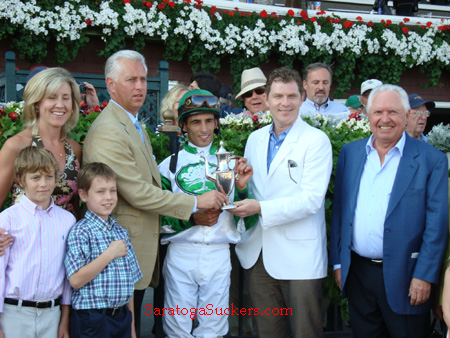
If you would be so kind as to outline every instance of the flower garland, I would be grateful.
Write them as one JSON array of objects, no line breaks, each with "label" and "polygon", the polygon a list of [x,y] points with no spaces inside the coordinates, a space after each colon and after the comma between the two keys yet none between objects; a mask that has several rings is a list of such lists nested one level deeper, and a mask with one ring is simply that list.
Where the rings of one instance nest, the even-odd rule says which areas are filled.
[{"label": "flower garland", "polygon": [[[350,87],[355,75],[340,75],[351,71],[360,73],[361,81],[376,73],[386,82],[396,83],[404,69],[418,67],[430,77],[431,85],[435,85],[442,71],[450,69],[450,21],[442,21],[440,25],[430,23],[410,23],[407,17],[398,26],[387,20],[380,23],[366,22],[360,17],[354,22],[334,16],[328,16],[325,11],[318,12],[316,17],[309,17],[306,11],[289,11],[282,17],[264,10],[259,13],[245,13],[238,10],[219,12],[216,7],[204,7],[201,0],[164,0],[160,1],[110,0],[67,0],[61,5],[54,5],[61,2],[54,0],[1,0],[0,5],[0,40],[7,38],[12,40],[12,45],[21,53],[21,57],[33,63],[38,63],[48,53],[45,47],[53,39],[57,41],[57,60],[62,63],[72,60],[93,34],[100,33],[105,46],[99,55],[108,56],[113,52],[125,47],[126,39],[133,39],[137,50],[143,49],[147,39],[161,39],[166,47],[166,59],[181,60],[186,56],[194,69],[203,68],[208,71],[218,71],[224,58],[231,57],[237,65],[232,64],[232,75],[239,75],[243,69],[265,62],[272,55],[278,55],[281,64],[290,65],[297,59],[306,62],[320,60],[335,64],[338,87],[338,96]],[[394,70],[382,72],[384,66],[372,67],[381,62],[387,62]],[[357,59],[368,60],[369,66],[357,66]],[[239,77],[235,77],[236,85]],[[372,60],[370,56],[378,57]]]}]

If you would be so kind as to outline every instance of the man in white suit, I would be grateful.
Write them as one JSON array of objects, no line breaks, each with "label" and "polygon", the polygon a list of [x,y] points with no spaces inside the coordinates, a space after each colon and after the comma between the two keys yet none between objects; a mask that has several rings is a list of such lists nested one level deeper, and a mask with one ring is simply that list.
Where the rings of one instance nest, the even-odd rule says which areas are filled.
[{"label": "man in white suit", "polygon": [[266,86],[267,104],[273,117],[273,124],[252,133],[248,140],[245,151],[245,156],[254,169],[254,174],[249,184],[250,193],[255,198],[233,203],[239,207],[231,212],[242,217],[256,214],[260,215],[257,225],[245,233],[235,249],[246,274],[259,337],[289,337],[291,331],[295,337],[322,337],[321,303],[322,295],[322,285],[327,273],[326,227],[324,209],[324,200],[332,168],[332,154],[331,145],[327,136],[319,130],[310,126],[299,117],[298,112],[302,102],[303,91],[301,78],[297,71],[287,68],[279,68],[272,72]]}]

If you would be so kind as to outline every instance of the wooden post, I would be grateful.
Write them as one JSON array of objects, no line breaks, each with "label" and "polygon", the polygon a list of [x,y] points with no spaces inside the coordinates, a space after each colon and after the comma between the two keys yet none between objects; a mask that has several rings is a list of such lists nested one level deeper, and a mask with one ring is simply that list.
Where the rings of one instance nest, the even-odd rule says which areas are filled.
[{"label": "wooden post", "polygon": [[5,62],[6,60],[5,69],[5,102],[15,101],[17,100],[16,83],[15,59],[15,53],[11,51],[7,51],[5,55]]}]

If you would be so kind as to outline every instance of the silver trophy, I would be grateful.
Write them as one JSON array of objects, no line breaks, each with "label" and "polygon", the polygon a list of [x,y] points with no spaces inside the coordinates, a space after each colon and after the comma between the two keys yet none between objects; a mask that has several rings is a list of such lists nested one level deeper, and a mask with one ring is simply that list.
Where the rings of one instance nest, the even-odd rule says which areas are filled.
[{"label": "silver trophy", "polygon": [[[234,170],[229,168],[229,161],[238,159],[242,156],[233,155],[233,152],[228,152],[224,149],[223,145],[223,141],[220,141],[220,148],[215,154],[217,158],[217,165],[212,163],[208,163],[207,159],[202,156],[205,163],[205,168],[206,178],[214,183],[218,191],[225,193],[228,197],[233,189],[235,182],[235,175]],[[233,204],[228,204],[227,206],[224,202],[224,206],[220,209],[224,210],[236,208]],[[208,170],[208,165],[210,165],[217,168],[214,173],[210,174]]]}]

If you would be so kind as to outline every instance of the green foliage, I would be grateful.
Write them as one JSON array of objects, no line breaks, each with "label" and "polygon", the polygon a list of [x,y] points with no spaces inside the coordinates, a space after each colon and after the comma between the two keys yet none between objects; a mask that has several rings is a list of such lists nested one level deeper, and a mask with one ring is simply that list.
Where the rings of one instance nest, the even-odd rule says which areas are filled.
[{"label": "green foliage", "polygon": [[162,133],[155,133],[151,132],[147,127],[146,130],[149,136],[153,150],[153,153],[158,164],[166,158],[171,155],[170,151],[169,150],[170,141],[169,137]]}]

